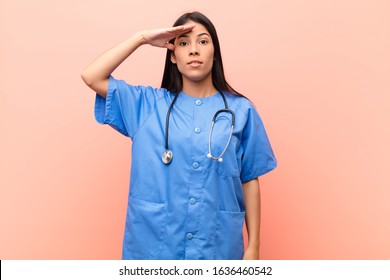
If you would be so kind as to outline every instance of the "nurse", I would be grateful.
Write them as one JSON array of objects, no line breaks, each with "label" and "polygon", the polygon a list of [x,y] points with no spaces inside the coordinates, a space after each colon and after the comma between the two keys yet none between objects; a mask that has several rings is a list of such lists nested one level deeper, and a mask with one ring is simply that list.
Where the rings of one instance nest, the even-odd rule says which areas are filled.
[{"label": "nurse", "polygon": [[[185,13],[174,23],[174,27],[154,30],[141,31],[96,58],[82,73],[82,78],[89,87],[96,92],[95,115],[97,122],[109,125],[122,134],[132,139],[132,164],[129,196],[122,255],[123,259],[259,259],[260,199],[258,177],[276,168],[276,161],[260,116],[251,102],[232,88],[225,79],[219,43],[216,31],[211,21],[199,12]],[[112,76],[112,72],[138,48],[144,44],[167,49],[165,67],[161,87],[135,86]],[[248,233],[248,246],[244,248],[242,229],[245,221]],[[144,67],[156,68],[149,61]]]}]

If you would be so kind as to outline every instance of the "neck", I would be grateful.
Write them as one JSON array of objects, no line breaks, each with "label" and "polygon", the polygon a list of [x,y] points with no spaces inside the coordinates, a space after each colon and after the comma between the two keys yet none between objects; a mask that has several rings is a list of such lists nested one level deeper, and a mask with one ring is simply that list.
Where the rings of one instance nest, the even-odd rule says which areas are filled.
[{"label": "neck", "polygon": [[210,74],[208,77],[200,81],[194,81],[187,79],[183,76],[183,92],[184,92],[188,95],[194,97],[202,98],[211,96],[217,93],[217,89],[213,86],[211,76]]}]

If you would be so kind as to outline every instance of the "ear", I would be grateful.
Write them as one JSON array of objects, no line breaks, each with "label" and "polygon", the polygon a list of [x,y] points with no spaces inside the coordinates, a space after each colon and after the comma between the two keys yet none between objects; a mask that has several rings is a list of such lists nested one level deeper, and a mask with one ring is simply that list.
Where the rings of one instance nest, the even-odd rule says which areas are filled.
[{"label": "ear", "polygon": [[172,50],[170,59],[173,64],[176,64],[176,57],[173,51]]}]

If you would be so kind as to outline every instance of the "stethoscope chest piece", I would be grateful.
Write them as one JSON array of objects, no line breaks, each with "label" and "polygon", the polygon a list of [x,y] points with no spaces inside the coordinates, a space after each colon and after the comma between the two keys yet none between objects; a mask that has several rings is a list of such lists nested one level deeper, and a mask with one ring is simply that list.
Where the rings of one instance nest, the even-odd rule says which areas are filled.
[{"label": "stethoscope chest piece", "polygon": [[168,164],[171,163],[172,159],[173,159],[173,155],[171,151],[169,150],[165,150],[165,151],[162,156],[162,160],[164,164]]}]

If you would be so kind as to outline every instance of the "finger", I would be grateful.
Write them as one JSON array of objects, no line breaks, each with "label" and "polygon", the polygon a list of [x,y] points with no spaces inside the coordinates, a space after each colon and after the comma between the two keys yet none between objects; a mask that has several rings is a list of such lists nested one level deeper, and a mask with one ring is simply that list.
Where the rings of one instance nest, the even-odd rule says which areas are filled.
[{"label": "finger", "polygon": [[196,28],[196,24],[194,23],[190,24],[188,24],[182,25],[183,29],[190,29],[190,30],[194,28],[195,26]]},{"label": "finger", "polygon": [[186,33],[192,30],[196,25],[194,24],[185,24],[187,25],[183,25],[171,28],[169,31],[171,33],[178,35]]},{"label": "finger", "polygon": [[[183,25],[175,27],[170,28],[165,30],[166,33],[169,39],[168,41],[175,38],[176,37],[189,32],[197,25],[193,24],[185,24],[187,25]],[[171,46],[172,44],[168,47],[168,43],[166,46],[166,47],[170,49],[172,48]]]}]

